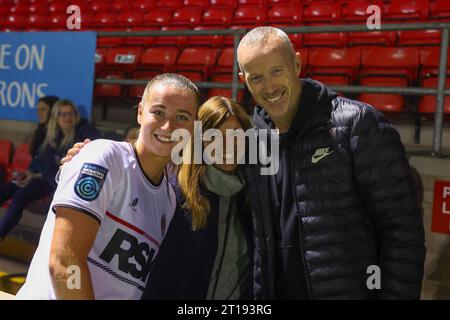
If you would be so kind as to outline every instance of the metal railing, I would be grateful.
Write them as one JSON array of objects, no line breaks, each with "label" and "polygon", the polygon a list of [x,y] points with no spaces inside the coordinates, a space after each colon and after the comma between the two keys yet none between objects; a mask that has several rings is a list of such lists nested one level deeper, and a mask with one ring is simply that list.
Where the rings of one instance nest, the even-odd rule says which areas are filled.
[{"label": "metal railing", "polygon": [[[436,95],[436,105],[432,151],[432,155],[439,156],[441,154],[444,108],[444,101],[445,95],[450,95],[450,89],[445,89],[450,22],[427,22],[425,23],[387,24],[382,24],[380,29],[375,31],[396,31],[419,30],[442,30],[439,68],[438,79],[438,85],[436,89],[416,87],[388,87],[354,86],[329,86],[334,90],[345,93],[376,93],[393,94],[416,95],[420,96],[427,95]],[[232,35],[234,39],[234,52],[233,75],[232,84],[212,82],[202,82],[196,83],[199,88],[232,88],[232,98],[236,100],[238,90],[244,88],[244,85],[238,83],[238,69],[237,56],[236,52],[241,36],[246,33],[247,29],[212,29],[210,30],[182,30],[160,31],[106,32],[98,32],[97,36],[106,37],[165,36],[193,36],[216,35]],[[351,32],[370,32],[375,30],[368,29],[366,25],[331,25],[329,26],[312,26],[290,27],[281,28],[287,33],[328,33]],[[130,85],[146,84],[147,80],[115,79],[104,79],[98,78],[95,83]]]}]

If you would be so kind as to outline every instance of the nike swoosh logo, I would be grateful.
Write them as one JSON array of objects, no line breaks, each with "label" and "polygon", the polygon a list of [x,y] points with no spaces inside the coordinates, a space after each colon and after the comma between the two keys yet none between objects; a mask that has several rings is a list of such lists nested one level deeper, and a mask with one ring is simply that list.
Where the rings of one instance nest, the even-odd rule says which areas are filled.
[{"label": "nike swoosh logo", "polygon": [[[318,162],[322,159],[333,153],[333,151],[325,153],[324,153],[320,155],[314,154],[311,159],[311,162],[314,164]],[[317,151],[316,152],[317,154]]]}]

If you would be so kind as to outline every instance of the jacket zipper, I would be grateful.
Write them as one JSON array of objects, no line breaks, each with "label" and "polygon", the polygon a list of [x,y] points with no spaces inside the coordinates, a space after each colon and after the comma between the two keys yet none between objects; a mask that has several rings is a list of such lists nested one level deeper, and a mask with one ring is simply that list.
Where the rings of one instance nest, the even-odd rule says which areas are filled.
[{"label": "jacket zipper", "polygon": [[[299,219],[298,226],[299,224],[299,243],[302,259],[303,264],[305,272],[305,281],[308,295],[309,299],[313,299],[311,286],[310,271],[305,259],[305,251],[303,245],[303,240],[304,232],[301,213],[300,209],[298,205],[295,182],[295,168],[293,158],[291,153],[289,156],[289,161],[291,180],[293,191],[296,213]],[[294,145],[296,141],[300,141],[302,137],[312,130],[319,126],[323,121],[318,122],[306,128],[300,132],[298,136],[294,138]],[[294,147],[294,153],[295,151],[295,145]]]}]

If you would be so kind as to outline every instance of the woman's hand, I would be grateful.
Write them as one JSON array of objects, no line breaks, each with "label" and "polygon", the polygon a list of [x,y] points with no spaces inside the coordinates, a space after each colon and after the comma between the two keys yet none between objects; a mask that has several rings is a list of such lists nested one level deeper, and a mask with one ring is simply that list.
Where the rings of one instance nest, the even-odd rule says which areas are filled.
[{"label": "woman's hand", "polygon": [[71,149],[69,149],[65,157],[62,158],[61,161],[60,165],[62,166],[66,163],[70,162],[76,154],[78,154],[81,149],[87,144],[91,142],[91,140],[90,139],[86,139],[82,142],[79,142],[74,144]]},{"label": "woman's hand", "polygon": [[41,177],[41,174],[39,174],[33,173],[29,171],[25,171],[20,178],[15,181],[15,183],[18,187],[22,188],[29,184],[32,181],[36,179]]}]

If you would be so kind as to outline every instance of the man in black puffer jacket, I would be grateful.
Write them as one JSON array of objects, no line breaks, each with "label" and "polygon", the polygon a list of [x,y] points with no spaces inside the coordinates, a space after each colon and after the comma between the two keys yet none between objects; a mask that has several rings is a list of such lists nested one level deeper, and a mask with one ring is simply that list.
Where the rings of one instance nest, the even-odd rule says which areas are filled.
[{"label": "man in black puffer jacket", "polygon": [[260,164],[248,168],[248,176],[252,200],[255,249],[254,256],[254,291],[256,299],[420,299],[425,253],[423,224],[416,195],[415,185],[402,143],[397,132],[379,111],[364,103],[340,97],[319,82],[309,79],[300,79],[300,57],[283,31],[269,26],[252,29],[242,40],[238,49],[238,60],[241,71],[241,79],[245,82],[258,105],[253,118],[257,129],[279,129],[279,170],[273,175],[260,175]]}]

